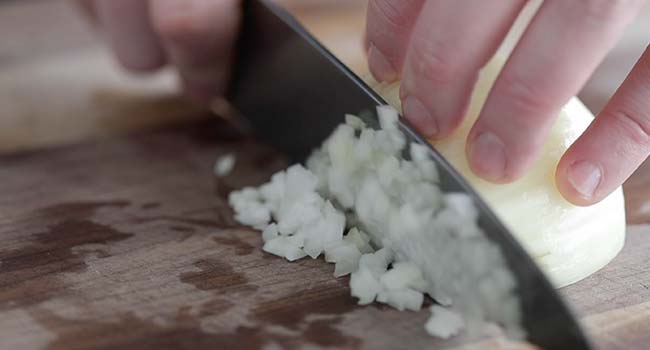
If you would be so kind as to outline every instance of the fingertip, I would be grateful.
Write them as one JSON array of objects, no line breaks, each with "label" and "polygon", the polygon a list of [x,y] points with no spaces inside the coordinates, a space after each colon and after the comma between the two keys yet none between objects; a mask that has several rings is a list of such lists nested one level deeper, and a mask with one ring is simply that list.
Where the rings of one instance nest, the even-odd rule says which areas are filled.
[{"label": "fingertip", "polygon": [[588,206],[599,202],[606,197],[609,192],[606,188],[605,174],[605,170],[603,166],[600,162],[589,159],[583,159],[574,157],[571,148],[562,158],[558,164],[555,174],[555,184],[562,197],[572,204],[580,206]]},{"label": "fingertip", "polygon": [[379,50],[373,43],[368,43],[368,65],[371,72],[377,81],[391,83],[398,79],[398,75],[397,71],[386,55]]},{"label": "fingertip", "polygon": [[418,131],[428,138],[437,138],[439,133],[438,125],[436,119],[432,116],[430,111],[426,107],[417,97],[410,95],[404,98],[402,103],[404,116]]},{"label": "fingertip", "polygon": [[466,156],[471,170],[478,176],[487,181],[494,183],[505,183],[510,182],[515,179],[508,175],[507,169],[508,165],[508,161],[505,144],[494,132],[487,131],[470,133],[466,145]]},{"label": "fingertip", "polygon": [[593,203],[591,199],[581,196],[571,184],[568,180],[567,171],[567,166],[559,165],[555,172],[555,185],[558,191],[566,201],[574,205],[580,206],[582,207],[591,205]]},{"label": "fingertip", "polygon": [[375,78],[380,81],[391,82],[399,78],[401,72],[410,34],[425,0],[398,1],[390,0],[370,0],[367,5],[366,22],[366,28],[364,38],[364,44],[368,58],[369,69]]},{"label": "fingertip", "polygon": [[407,81],[403,81],[399,91],[399,97],[402,102],[402,108],[405,118],[421,133],[428,138],[434,140],[440,140],[448,137],[452,135],[456,132],[465,118],[469,105],[469,97],[457,108],[453,109],[443,108],[436,103],[439,95],[427,93],[427,90],[416,88]]}]

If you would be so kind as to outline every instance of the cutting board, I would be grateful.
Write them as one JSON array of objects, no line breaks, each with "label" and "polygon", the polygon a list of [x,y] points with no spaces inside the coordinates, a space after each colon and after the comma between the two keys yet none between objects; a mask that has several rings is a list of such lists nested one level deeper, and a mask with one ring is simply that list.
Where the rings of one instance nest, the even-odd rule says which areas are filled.
[{"label": "cutting board", "polygon": [[[7,349],[112,349],[211,348],[216,349],[281,347],[346,348],[380,349],[447,348],[481,349],[498,348],[498,340],[485,340],[479,345],[468,346],[462,337],[445,343],[427,336],[423,328],[429,312],[400,312],[378,305],[359,307],[349,295],[348,278],[334,278],[332,265],[308,258],[292,263],[262,252],[260,233],[236,224],[225,198],[230,189],[262,183],[276,170],[286,165],[281,156],[241,135],[219,119],[213,118],[179,127],[141,133],[94,142],[0,157],[0,279],[0,347]],[[643,349],[648,342],[650,322],[650,236],[644,223],[650,216],[639,193],[647,193],[649,177],[641,174],[628,184],[630,223],[626,247],[615,261],[592,276],[562,291],[602,349]],[[219,156],[231,153],[238,157],[234,172],[223,178],[214,177],[212,167]]]},{"label": "cutting board", "polygon": [[[0,10],[0,147],[0,233],[0,349],[271,349],[275,348],[450,349],[511,349],[492,333],[475,343],[459,337],[447,343],[428,337],[422,328],[429,312],[401,312],[379,305],[360,307],[349,297],[348,278],[333,278],[333,267],[320,260],[303,259],[293,264],[262,252],[259,233],[236,224],[224,198],[231,189],[264,182],[272,172],[287,165],[280,156],[225,124],[172,96],[174,78],[166,71],[146,84],[121,73],[95,44],[88,30],[70,27],[77,20],[61,2],[12,2]],[[626,184],[628,227],[626,247],[612,263],[594,275],[561,291],[601,349],[645,349],[650,340],[650,225],[650,166],[644,167]],[[312,2],[293,1],[309,27],[348,64],[354,67],[364,61],[359,46],[363,23],[359,5],[333,12]],[[605,100],[621,74],[590,84],[599,87],[584,95],[593,107]],[[233,174],[217,180],[211,168],[218,157],[231,152],[238,157]],[[82,67],[91,75],[72,74],[69,67]],[[625,61],[615,56],[609,62],[632,64],[628,54]],[[155,127],[166,122],[176,123],[178,127]],[[318,14],[305,9],[317,5]],[[55,34],[66,40],[55,43]]]}]

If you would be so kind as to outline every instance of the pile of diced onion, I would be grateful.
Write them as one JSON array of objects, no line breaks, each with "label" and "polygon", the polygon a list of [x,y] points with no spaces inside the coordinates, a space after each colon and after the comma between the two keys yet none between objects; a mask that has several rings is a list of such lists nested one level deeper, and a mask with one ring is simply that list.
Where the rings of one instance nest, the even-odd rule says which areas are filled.
[{"label": "pile of diced onion", "polygon": [[477,224],[478,212],[471,198],[463,193],[442,193],[438,186],[438,171],[425,146],[413,143],[409,145],[399,128],[397,111],[390,107],[378,107],[381,130],[368,128],[360,118],[348,115],[346,119],[308,160],[306,168],[301,165],[294,165],[273,175],[269,182],[257,188],[246,188],[230,193],[229,203],[234,208],[238,222],[261,230],[266,252],[294,261],[308,256],[313,259],[323,255],[326,261],[335,264],[334,276],[338,277],[350,274],[351,294],[363,305],[375,302],[387,304],[399,310],[420,311],[426,294],[436,301],[431,308],[432,315],[424,328],[432,335],[445,338],[455,335],[464,328],[471,334],[478,334],[487,323],[499,324],[511,338],[521,339],[524,335],[520,323],[520,305],[515,293],[515,281],[498,247],[487,239]]}]

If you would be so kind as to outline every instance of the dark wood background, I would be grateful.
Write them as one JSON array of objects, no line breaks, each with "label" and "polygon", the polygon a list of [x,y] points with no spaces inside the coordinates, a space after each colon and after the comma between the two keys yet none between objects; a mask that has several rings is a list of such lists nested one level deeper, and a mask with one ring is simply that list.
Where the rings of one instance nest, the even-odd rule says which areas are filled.
[{"label": "dark wood background", "polygon": [[[293,264],[261,252],[260,234],[235,224],[224,197],[230,189],[261,182],[285,164],[282,158],[197,107],[188,105],[175,95],[173,76],[168,72],[142,80],[125,75],[116,68],[82,20],[63,1],[19,2],[0,4],[0,252],[0,349],[133,349],[332,348],[399,349],[428,348],[465,349],[513,349],[494,336],[470,344],[461,337],[445,343],[428,337],[422,328],[429,312],[400,312],[381,306],[357,307],[349,294],[347,278],[334,279],[333,267],[320,260],[305,259]],[[650,166],[643,167],[626,185],[629,227],[625,249],[615,261],[594,275],[562,291],[597,344],[604,349],[645,349],[650,339],[650,191]],[[359,46],[363,23],[363,2],[289,1],[290,6],[320,38],[354,68],[364,61]],[[645,45],[637,39],[648,20],[634,27],[582,94],[593,109],[601,105]],[[211,166],[219,155],[232,152],[238,156],[235,171],[224,179],[214,179]]]}]

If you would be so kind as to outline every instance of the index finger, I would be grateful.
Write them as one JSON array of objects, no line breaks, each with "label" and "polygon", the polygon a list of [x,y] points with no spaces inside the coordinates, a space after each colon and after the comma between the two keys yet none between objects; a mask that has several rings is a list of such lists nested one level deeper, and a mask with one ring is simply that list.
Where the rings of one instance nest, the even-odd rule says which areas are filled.
[{"label": "index finger", "polygon": [[546,0],[523,35],[496,81],[477,122],[468,136],[467,156],[473,171],[482,177],[493,182],[510,182],[523,175],[535,160],[561,107],[579,90],[620,36],[626,26],[638,12],[643,2],[638,0],[624,1],[596,0],[570,1],[560,0]]}]

